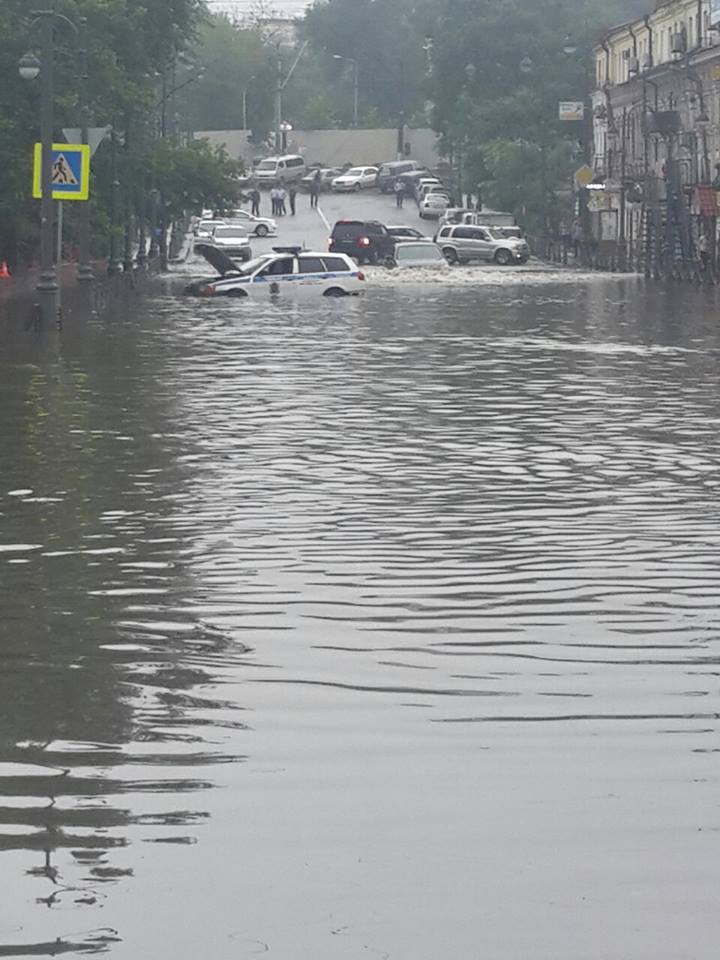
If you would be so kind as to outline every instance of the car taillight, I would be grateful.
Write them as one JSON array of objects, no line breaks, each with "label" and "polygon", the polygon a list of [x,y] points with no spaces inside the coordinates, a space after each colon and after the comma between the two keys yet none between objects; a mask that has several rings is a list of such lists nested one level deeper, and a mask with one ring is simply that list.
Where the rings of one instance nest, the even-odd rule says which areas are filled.
[{"label": "car taillight", "polygon": [[365,274],[361,271],[359,271],[357,275],[358,280],[363,281],[367,280]]},{"label": "car taillight", "polygon": [[361,237],[359,240],[359,245],[365,247],[370,246],[371,242],[370,238],[366,237]]},{"label": "car taillight", "polygon": [[330,237],[328,241],[328,244],[330,248],[334,245],[334,238]]}]

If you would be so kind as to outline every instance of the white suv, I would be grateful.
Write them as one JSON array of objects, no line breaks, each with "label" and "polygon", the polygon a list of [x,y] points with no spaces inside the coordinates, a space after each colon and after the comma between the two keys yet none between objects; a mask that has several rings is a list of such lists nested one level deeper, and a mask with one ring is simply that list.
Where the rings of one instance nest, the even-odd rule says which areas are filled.
[{"label": "white suv", "polygon": [[505,237],[491,227],[461,225],[461,226],[442,226],[435,239],[449,263],[466,263],[470,261],[492,261],[502,266],[518,263],[526,263],[529,258],[529,249],[525,240]]}]

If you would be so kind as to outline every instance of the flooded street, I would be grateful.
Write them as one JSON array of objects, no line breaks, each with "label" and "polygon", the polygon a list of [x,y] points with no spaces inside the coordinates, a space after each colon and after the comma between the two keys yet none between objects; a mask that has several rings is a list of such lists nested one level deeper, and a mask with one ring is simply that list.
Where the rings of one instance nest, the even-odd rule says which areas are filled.
[{"label": "flooded street", "polygon": [[716,296],[688,285],[667,290],[634,278],[507,273],[497,283],[370,283],[363,299],[306,304],[183,300],[179,282],[39,335],[1,314],[0,369],[0,956],[107,954],[115,960],[240,960],[266,955],[283,960],[519,960],[711,960],[717,952],[720,810],[718,803],[720,344]]}]

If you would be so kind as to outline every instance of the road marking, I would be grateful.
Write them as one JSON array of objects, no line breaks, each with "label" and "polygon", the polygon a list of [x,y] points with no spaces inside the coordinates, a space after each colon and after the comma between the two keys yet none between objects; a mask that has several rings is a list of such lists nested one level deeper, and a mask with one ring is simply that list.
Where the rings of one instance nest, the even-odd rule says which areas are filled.
[{"label": "road marking", "polygon": [[316,209],[323,222],[325,226],[328,231],[331,229],[330,225],[321,208],[318,206]]}]

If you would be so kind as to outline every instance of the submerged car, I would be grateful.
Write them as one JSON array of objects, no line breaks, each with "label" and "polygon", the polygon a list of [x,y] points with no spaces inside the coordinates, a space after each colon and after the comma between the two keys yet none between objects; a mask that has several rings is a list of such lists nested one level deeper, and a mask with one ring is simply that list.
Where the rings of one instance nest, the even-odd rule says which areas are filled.
[{"label": "submerged car", "polygon": [[184,289],[187,294],[206,297],[221,296],[240,298],[253,297],[287,296],[306,292],[327,297],[356,296],[363,291],[365,276],[347,255],[308,251],[298,247],[274,247],[273,253],[258,257],[240,267],[214,245],[202,243],[195,246],[195,251],[204,257],[219,274],[214,279],[194,281]]},{"label": "submerged car", "polygon": [[265,237],[271,234],[277,234],[277,222],[273,219],[254,215],[242,209],[237,209],[225,221],[231,225],[239,226],[258,237]]},{"label": "submerged car", "polygon": [[399,269],[405,269],[422,268],[436,270],[448,270],[447,261],[439,247],[432,241],[418,240],[397,242],[393,256],[387,259],[386,266]]},{"label": "submerged car", "polygon": [[387,225],[386,230],[395,241],[414,240],[429,240],[430,238],[425,236],[416,228],[403,225]]}]

